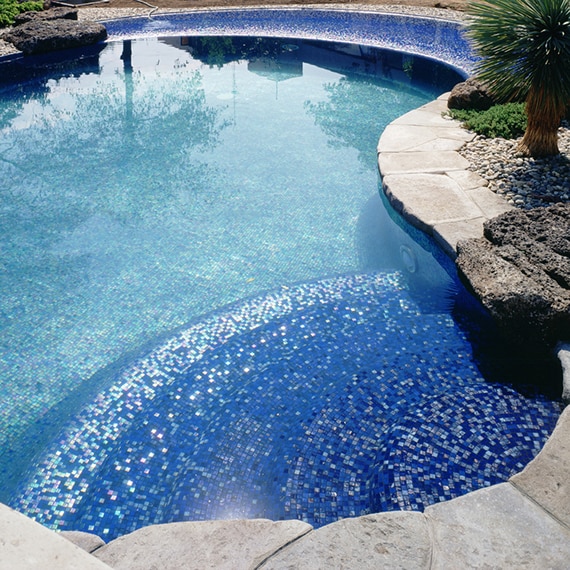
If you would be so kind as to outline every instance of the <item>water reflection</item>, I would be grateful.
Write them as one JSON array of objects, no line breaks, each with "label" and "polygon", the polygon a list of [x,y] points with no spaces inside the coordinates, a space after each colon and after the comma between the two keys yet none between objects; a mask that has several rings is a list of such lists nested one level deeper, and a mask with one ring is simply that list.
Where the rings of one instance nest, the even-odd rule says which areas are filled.
[{"label": "water reflection", "polygon": [[[66,61],[65,54],[13,63],[15,83],[2,82],[0,148],[2,268],[0,307],[3,329],[0,351],[6,410],[0,423],[4,493],[8,493],[33,453],[76,411],[88,383],[96,390],[100,371],[165,333],[227,304],[293,283],[315,281],[321,277],[395,266],[386,224],[359,249],[359,219],[378,192],[374,147],[386,122],[431,98],[431,91],[413,87],[408,61],[406,71],[396,72],[391,55],[366,55],[366,50],[349,45],[252,38],[173,38],[109,44],[98,54]],[[360,264],[363,251],[376,253],[372,264]],[[391,84],[384,73],[402,77]],[[76,393],[73,403],[57,406]],[[350,98],[356,117],[350,119]]]}]

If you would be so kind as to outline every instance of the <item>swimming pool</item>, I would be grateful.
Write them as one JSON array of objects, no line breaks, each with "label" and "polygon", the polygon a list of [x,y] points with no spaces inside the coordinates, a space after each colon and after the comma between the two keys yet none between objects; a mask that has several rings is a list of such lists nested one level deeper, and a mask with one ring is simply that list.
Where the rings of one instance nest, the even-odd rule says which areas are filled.
[{"label": "swimming pool", "polygon": [[132,20],[118,25],[126,36],[75,62],[52,56],[15,64],[23,80],[2,86],[2,179],[10,182],[4,190],[2,312],[4,332],[2,352],[5,450],[2,462],[4,500],[48,526],[92,531],[109,538],[153,522],[235,517],[301,518],[317,525],[374,510],[420,507],[502,480],[523,467],[541,447],[559,414],[559,403],[491,382],[481,375],[470,343],[481,318],[458,282],[450,263],[428,239],[405,225],[384,203],[378,189],[375,148],[380,131],[394,118],[438,95],[461,77],[451,69],[401,53],[359,45],[299,38],[198,36],[185,29],[184,35],[151,36],[177,29],[179,17],[140,22],[144,32],[135,33]]}]

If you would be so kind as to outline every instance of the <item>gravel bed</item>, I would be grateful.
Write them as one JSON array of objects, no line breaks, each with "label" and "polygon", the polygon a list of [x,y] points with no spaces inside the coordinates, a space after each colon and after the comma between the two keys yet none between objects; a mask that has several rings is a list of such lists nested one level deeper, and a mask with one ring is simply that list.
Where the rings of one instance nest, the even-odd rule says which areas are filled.
[{"label": "gravel bed", "polygon": [[11,44],[3,40],[2,36],[9,28],[0,30],[0,56],[5,56],[19,53],[19,51]]},{"label": "gravel bed", "polygon": [[[441,8],[436,8],[393,5],[376,5],[352,3],[343,3],[341,4],[310,4],[281,6],[277,5],[265,5],[252,6],[248,8],[291,9],[300,8],[332,10],[336,9],[360,11],[368,11],[394,13],[429,17],[450,20],[465,20],[465,14],[459,11]],[[141,3],[141,8],[115,8],[93,7],[84,7],[79,10],[79,19],[86,19],[100,21],[149,14],[153,15],[176,12],[187,12],[193,8],[167,9],[154,9],[152,1]],[[215,8],[195,8],[195,10],[211,10]],[[227,6],[221,9],[232,9]],[[234,8],[240,8],[237,4]]]},{"label": "gravel bed", "polygon": [[560,154],[552,157],[540,158],[524,157],[517,153],[517,146],[521,139],[506,140],[501,138],[491,139],[479,135],[472,141],[464,145],[459,153],[470,162],[470,169],[483,177],[488,183],[488,188],[506,199],[511,205],[524,209],[550,205],[557,202],[570,202],[570,125],[565,122],[559,130],[559,144]]}]

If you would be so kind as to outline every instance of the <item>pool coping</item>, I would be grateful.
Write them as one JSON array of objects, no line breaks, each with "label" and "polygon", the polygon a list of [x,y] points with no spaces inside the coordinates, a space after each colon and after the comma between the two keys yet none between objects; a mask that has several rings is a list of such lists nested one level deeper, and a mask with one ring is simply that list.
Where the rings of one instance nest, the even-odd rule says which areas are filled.
[{"label": "pool coping", "polygon": [[[150,568],[155,564],[163,568],[182,568],[191,560],[194,568],[297,568],[338,567],[363,569],[380,567],[405,568],[500,567],[565,568],[570,555],[570,407],[562,412],[555,429],[539,454],[523,471],[504,483],[482,489],[452,500],[427,507],[423,513],[409,511],[381,513],[338,521],[317,530],[299,521],[216,521],[177,523],[150,526],[93,549],[84,533],[68,534],[69,540],[0,504],[1,562],[14,570],[33,568],[60,569]],[[453,258],[458,240],[482,236],[483,222],[512,207],[488,189],[483,179],[468,169],[469,163],[457,152],[473,135],[462,129],[456,121],[443,117],[447,99],[445,95],[396,119],[386,129],[378,142],[378,161],[385,193],[394,208],[413,225],[433,236],[447,254]],[[565,381],[570,377],[569,348],[560,347]],[[73,542],[95,553],[90,555]]]},{"label": "pool coping", "polygon": [[469,162],[458,153],[459,149],[466,143],[474,139],[475,134],[460,127],[459,122],[445,116],[449,93],[445,93],[435,100],[403,115],[388,125],[382,134],[377,147],[379,168],[382,178],[383,189],[392,207],[410,223],[431,236],[452,259],[456,257],[456,243],[462,239],[483,237],[483,222],[513,208],[504,199],[487,188],[488,182],[476,173],[469,170]]}]

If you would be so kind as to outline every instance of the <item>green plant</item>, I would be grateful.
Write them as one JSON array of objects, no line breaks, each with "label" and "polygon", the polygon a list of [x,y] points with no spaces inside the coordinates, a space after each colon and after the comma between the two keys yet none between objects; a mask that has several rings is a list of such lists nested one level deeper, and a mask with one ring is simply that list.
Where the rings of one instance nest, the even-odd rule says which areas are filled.
[{"label": "green plant", "polygon": [[570,97],[570,0],[487,0],[473,2],[468,9],[473,18],[468,24],[470,36],[481,59],[476,70],[476,76],[489,87],[492,93],[501,101],[525,101],[528,121],[525,133],[519,147],[522,153],[537,156],[558,154],[557,131]]},{"label": "green plant", "polygon": [[495,105],[484,111],[449,109],[449,115],[454,118],[462,121],[463,126],[477,133],[485,136],[491,138],[499,137],[507,139],[517,138],[524,133],[527,125],[527,118],[525,112],[523,103],[509,103]]},{"label": "green plant", "polygon": [[43,1],[28,1],[20,3],[16,0],[0,0],[0,27],[4,27],[12,25],[16,16],[21,13],[29,11],[39,11],[43,10]]}]

